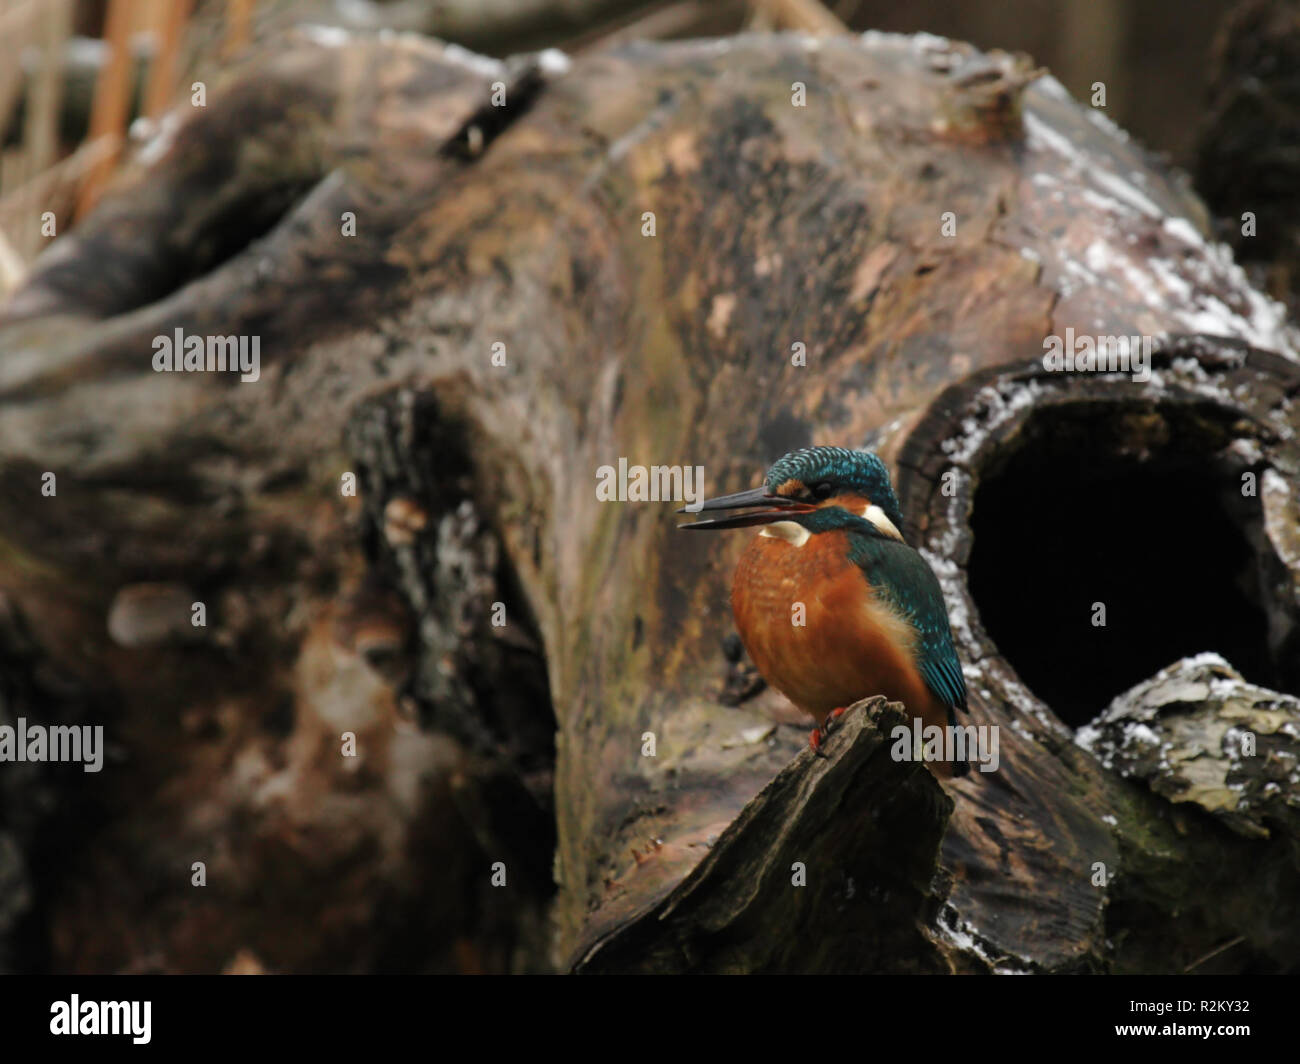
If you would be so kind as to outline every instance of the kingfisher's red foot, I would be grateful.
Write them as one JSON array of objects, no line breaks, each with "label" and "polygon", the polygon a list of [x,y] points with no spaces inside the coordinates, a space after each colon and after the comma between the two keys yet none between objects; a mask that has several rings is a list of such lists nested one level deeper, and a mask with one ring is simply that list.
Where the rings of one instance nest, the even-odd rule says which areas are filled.
[{"label": "kingfisher's red foot", "polygon": [[829,757],[822,751],[822,745],[832,729],[832,723],[845,713],[847,707],[839,707],[830,711],[820,726],[812,731],[810,735],[810,746],[818,757]]}]

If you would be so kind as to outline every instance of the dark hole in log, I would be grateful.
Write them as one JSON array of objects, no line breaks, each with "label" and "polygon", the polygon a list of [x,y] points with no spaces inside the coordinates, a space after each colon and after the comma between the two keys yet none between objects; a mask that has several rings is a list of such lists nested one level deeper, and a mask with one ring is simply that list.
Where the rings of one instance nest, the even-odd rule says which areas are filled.
[{"label": "dark hole in log", "polygon": [[[1243,472],[1263,472],[1233,448],[1235,413],[1211,404],[1125,404],[1090,402],[1032,412],[1015,440],[995,455],[981,472],[973,504],[969,585],[986,631],[1027,685],[1071,728],[1087,723],[1116,696],[1178,659],[1204,651],[1217,651],[1253,682],[1293,693],[1300,689],[1295,610],[1275,596],[1283,567],[1265,539],[1259,496],[1243,495]],[[1093,623],[1104,603],[1104,627]]]}]

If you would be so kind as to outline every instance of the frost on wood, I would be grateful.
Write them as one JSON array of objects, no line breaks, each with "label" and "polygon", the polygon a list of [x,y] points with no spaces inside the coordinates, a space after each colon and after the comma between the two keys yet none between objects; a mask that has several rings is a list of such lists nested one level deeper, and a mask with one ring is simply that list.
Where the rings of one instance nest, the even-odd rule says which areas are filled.
[{"label": "frost on wood", "polygon": [[1244,836],[1268,838],[1273,830],[1294,838],[1300,831],[1300,700],[1248,683],[1218,655],[1206,654],[1176,663],[1117,699],[1095,722],[1078,730],[1075,741],[1100,759],[1105,768],[1146,784],[1153,792],[1172,802],[1196,804]]}]

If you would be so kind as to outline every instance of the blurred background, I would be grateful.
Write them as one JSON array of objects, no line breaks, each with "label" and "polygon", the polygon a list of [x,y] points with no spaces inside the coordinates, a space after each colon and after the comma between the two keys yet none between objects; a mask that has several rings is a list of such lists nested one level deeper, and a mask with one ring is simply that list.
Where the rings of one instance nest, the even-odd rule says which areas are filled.
[{"label": "blurred background", "polygon": [[[161,116],[182,86],[207,75],[256,39],[295,24],[312,23],[362,31],[384,28],[430,34],[497,57],[548,46],[576,52],[625,39],[711,36],[819,20],[823,8],[796,0],[388,0],[0,0],[0,297],[13,289],[49,238],[41,233],[41,211],[83,214],[94,203],[123,148],[133,121]],[[1106,84],[1106,115],[1181,167],[1193,165],[1197,129],[1204,113],[1214,35],[1234,0],[1143,0],[1023,0],[1014,4],[945,0],[835,0],[824,9],[855,31],[926,32],[969,41],[978,46],[1024,52],[1054,73],[1078,99],[1090,100],[1094,82]]]}]

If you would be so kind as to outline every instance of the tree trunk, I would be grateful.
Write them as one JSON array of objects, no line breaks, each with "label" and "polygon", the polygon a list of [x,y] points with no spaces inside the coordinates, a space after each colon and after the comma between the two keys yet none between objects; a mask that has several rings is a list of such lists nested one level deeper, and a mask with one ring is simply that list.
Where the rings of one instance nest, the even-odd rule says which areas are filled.
[{"label": "tree trunk", "polygon": [[[1114,669],[1086,579],[1068,631],[1013,607],[1051,583],[1102,571],[1054,548],[1082,529],[1085,543],[1139,542],[1187,568],[1182,581],[1217,581],[1215,521],[1133,525],[1107,502],[1109,478],[1141,473],[1133,502],[1194,502],[1245,531],[1243,614],[1266,619],[1247,676],[1293,691],[1298,580],[1296,345],[1281,315],[1206,238],[1204,209],[1133,144],[1019,59],[926,38],[759,35],[494,64],[414,39],[297,35],[278,43],[173,120],[95,213],[53,247],[8,307],[0,342],[4,713],[105,722],[116,759],[101,776],[41,777],[81,835],[59,864],[41,855],[51,804],[6,792],[7,874],[39,897],[54,967],[218,968],[246,946],[272,967],[437,966],[620,970],[1023,971],[1284,970],[1300,961],[1294,818],[1300,706],[1208,658],[1185,664],[1073,738],[1107,706],[1087,684]],[[669,503],[598,501],[601,466],[702,466],[709,495],[750,487],[781,452],[815,442],[874,447],[893,465],[909,528],[944,582],[977,724],[999,729],[1000,767],[948,785],[888,754],[901,709],[871,699],[850,712],[823,762],[806,751],[807,724],[738,655],[726,591],[744,536],[682,537]],[[1151,381],[1044,369],[1044,337],[1156,335]],[[155,338],[259,336],[261,375],[153,372]],[[1200,639],[1199,619],[1131,586],[1097,585],[1115,615],[1148,607],[1173,631]],[[1064,644],[1079,682],[1026,678]],[[411,946],[412,931],[460,939],[447,957]],[[1124,685],[1229,640],[1144,664]],[[195,902],[189,866],[201,859],[213,885]],[[1257,494],[1228,489],[1255,473]]]}]

